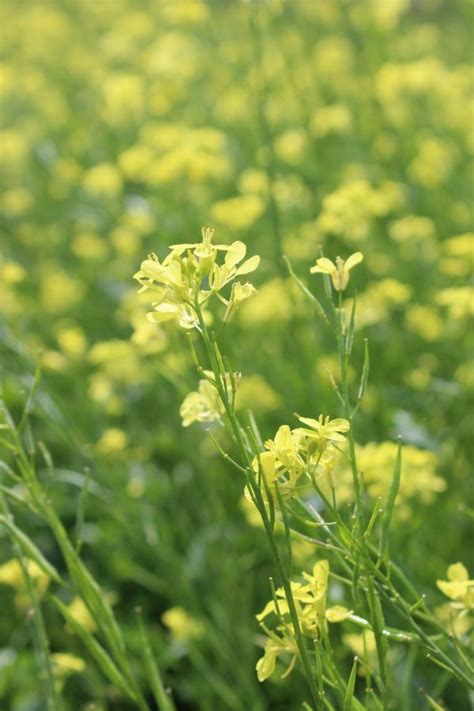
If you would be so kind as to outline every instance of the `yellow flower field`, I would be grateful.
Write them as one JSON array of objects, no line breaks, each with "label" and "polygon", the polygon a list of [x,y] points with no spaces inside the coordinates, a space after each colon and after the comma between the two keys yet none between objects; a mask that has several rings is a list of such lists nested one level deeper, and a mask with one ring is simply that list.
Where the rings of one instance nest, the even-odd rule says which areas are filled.
[{"label": "yellow flower field", "polygon": [[3,0],[0,10],[1,413],[0,418],[0,709],[4,711],[288,711],[469,710],[474,697],[472,542],[472,349],[473,163],[472,4],[467,0]]}]

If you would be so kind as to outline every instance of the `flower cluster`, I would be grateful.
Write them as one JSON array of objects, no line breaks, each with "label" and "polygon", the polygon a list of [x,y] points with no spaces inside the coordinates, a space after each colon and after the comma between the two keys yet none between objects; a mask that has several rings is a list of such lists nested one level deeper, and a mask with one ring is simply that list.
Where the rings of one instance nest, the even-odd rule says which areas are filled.
[{"label": "flower cluster", "polygon": [[[147,314],[150,321],[159,322],[177,319],[182,328],[198,328],[203,308],[211,296],[217,295],[227,308],[223,320],[229,320],[242,302],[256,291],[250,283],[243,284],[235,278],[253,272],[259,265],[260,259],[257,255],[243,261],[246,254],[246,245],[238,240],[229,245],[216,245],[212,244],[213,230],[209,228],[202,228],[202,242],[172,245],[166,258],[161,262],[155,254],[150,254],[134,277],[142,286],[140,292],[151,290],[155,297],[152,306],[153,310]],[[227,284],[232,284],[230,299],[225,299],[220,292]],[[224,262],[219,265],[218,258],[220,252],[224,253]]]},{"label": "flower cluster", "polygon": [[[304,635],[314,640],[327,633],[327,622],[335,623],[344,621],[351,616],[351,611],[339,605],[328,608],[326,603],[328,590],[329,564],[327,560],[316,561],[311,574],[303,572],[305,583],[291,581],[291,588],[301,630]],[[256,617],[267,636],[264,654],[259,660],[256,668],[259,681],[263,681],[271,676],[275,669],[277,658],[282,655],[287,655],[291,658],[289,665],[282,676],[287,676],[294,667],[298,654],[294,628],[289,613],[289,606],[283,587],[275,591],[275,596]],[[270,630],[263,621],[271,615],[276,616],[278,623],[274,629]]]},{"label": "flower cluster", "polygon": [[[224,406],[216,385],[214,374],[210,371],[202,371],[205,378],[199,381],[198,390],[190,392],[185,398],[180,407],[180,412],[183,426],[187,427],[194,422],[207,423],[217,422],[221,420],[225,412]],[[239,382],[240,374],[235,373],[233,374],[226,374],[224,386],[232,398]]]},{"label": "flower cluster", "polygon": [[[262,474],[261,485],[263,498],[267,499],[267,490],[275,500],[277,485],[282,497],[288,497],[296,493],[297,489],[310,483],[312,477],[323,472],[330,473],[334,464],[336,453],[336,445],[344,443],[344,433],[349,431],[351,425],[347,420],[340,418],[332,420],[327,416],[320,415],[319,420],[297,416],[306,427],[298,427],[291,430],[288,425],[281,425],[274,438],[265,441],[265,450],[253,459],[253,468],[256,474]],[[246,490],[246,498],[251,498],[250,492]]]}]

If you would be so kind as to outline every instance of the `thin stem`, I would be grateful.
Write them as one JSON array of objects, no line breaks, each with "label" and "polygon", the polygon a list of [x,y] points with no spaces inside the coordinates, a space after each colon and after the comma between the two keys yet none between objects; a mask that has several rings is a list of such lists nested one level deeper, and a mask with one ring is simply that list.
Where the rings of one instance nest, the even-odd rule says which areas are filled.
[{"label": "thin stem", "polygon": [[198,315],[202,340],[215,378],[216,386],[223,405],[236,443],[242,460],[245,466],[246,477],[263,522],[273,560],[276,567],[284,589],[294,630],[296,641],[306,677],[309,685],[314,705],[318,708],[319,696],[311,666],[305,640],[302,633],[290,582],[287,576],[276,542],[260,488],[255,480],[252,469],[252,459],[242,437],[242,431],[228,394],[225,381],[225,373],[222,373],[215,350],[215,344],[211,343],[200,305],[197,301],[195,307]]}]

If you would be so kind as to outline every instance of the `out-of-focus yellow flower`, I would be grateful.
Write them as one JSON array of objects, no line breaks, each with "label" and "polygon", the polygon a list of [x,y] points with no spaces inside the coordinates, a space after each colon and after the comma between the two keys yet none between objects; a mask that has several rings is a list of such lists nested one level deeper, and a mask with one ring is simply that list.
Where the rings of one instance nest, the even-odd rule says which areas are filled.
[{"label": "out-of-focus yellow flower", "polygon": [[165,611],[162,616],[162,621],[170,631],[172,638],[179,642],[188,642],[201,639],[204,635],[205,631],[204,627],[201,622],[188,613],[183,607],[174,607]]},{"label": "out-of-focus yellow flower", "polygon": [[433,239],[435,236],[435,224],[431,218],[412,215],[409,215],[398,220],[392,222],[389,227],[389,234],[391,238],[398,242],[403,242],[411,240],[415,240],[420,241]]},{"label": "out-of-focus yellow flower", "polygon": [[265,204],[260,196],[253,194],[249,194],[227,199],[216,202],[211,208],[211,213],[213,220],[223,226],[235,230],[243,230],[248,228],[255,223],[258,218],[262,215],[265,209]]},{"label": "out-of-focus yellow flower", "polygon": [[442,273],[451,276],[467,277],[472,272],[474,252],[474,233],[468,233],[448,239],[442,244],[442,257],[439,263],[439,268]]},{"label": "out-of-focus yellow flower", "polygon": [[318,259],[315,265],[310,269],[310,273],[322,273],[330,276],[334,287],[337,291],[344,291],[348,284],[350,277],[350,271],[358,264],[363,261],[363,254],[360,252],[353,253],[346,261],[336,256],[336,263],[324,257]]},{"label": "out-of-focus yellow flower", "polygon": [[[419,503],[426,505],[431,504],[439,493],[443,492],[446,488],[446,481],[436,473],[438,458],[433,452],[420,449],[412,445],[405,445],[403,449],[403,466],[399,492],[397,499],[396,515],[402,520],[407,519],[410,514],[411,508]],[[372,443],[361,446],[356,444],[356,452],[359,470],[364,473],[364,489],[370,497],[375,499],[379,497],[385,499],[389,490],[397,452],[397,444],[393,442]],[[351,500],[353,496],[352,473],[345,459],[339,458],[333,476],[339,505]],[[325,486],[324,480],[320,485]]]},{"label": "out-of-focus yellow flower", "polygon": [[85,670],[86,664],[83,659],[68,653],[55,653],[50,656],[54,669],[55,673],[60,676],[67,675],[71,673],[79,673]]},{"label": "out-of-focus yellow flower", "polygon": [[400,184],[388,181],[375,188],[365,178],[349,176],[345,183],[323,198],[322,210],[317,219],[315,225],[317,230],[321,235],[330,234],[336,234],[349,241],[356,242],[367,239],[373,220],[387,215],[401,207],[404,200],[404,189]]},{"label": "out-of-focus yellow flower", "polygon": [[263,323],[281,322],[290,319],[294,312],[294,308],[292,296],[293,288],[293,284],[287,279],[275,278],[260,286],[258,292],[247,305],[245,302],[239,312],[239,320],[246,326],[259,325]]},{"label": "out-of-focus yellow flower", "polygon": [[120,167],[126,178],[140,182],[144,181],[148,171],[152,164],[154,157],[153,153],[148,146],[140,145],[135,145],[120,154],[118,162]]},{"label": "out-of-focus yellow flower", "polygon": [[122,181],[120,173],[115,165],[105,163],[94,166],[84,176],[83,181],[84,187],[87,192],[94,196],[108,198],[112,198],[118,196],[122,189]]},{"label": "out-of-focus yellow flower", "polygon": [[357,312],[356,327],[358,329],[387,320],[393,310],[402,306],[408,302],[412,294],[412,290],[410,286],[395,279],[387,278],[370,284],[365,291],[358,296],[357,303]]},{"label": "out-of-focus yellow flower", "polygon": [[438,304],[447,308],[450,319],[461,321],[471,316],[474,312],[474,288],[469,286],[455,287],[444,289],[438,292],[435,299]]},{"label": "out-of-focus yellow flower", "polygon": [[126,124],[132,119],[137,119],[141,117],[143,112],[145,97],[144,82],[142,77],[137,75],[123,73],[125,74],[112,74],[107,76],[102,87],[104,98],[104,118],[112,125]]},{"label": "out-of-focus yellow flower", "polygon": [[42,353],[40,360],[42,367],[57,372],[61,372],[67,368],[67,360],[61,352],[53,350],[47,350]]},{"label": "out-of-focus yellow flower", "polygon": [[164,17],[168,20],[178,24],[191,25],[200,24],[209,18],[209,9],[205,3],[200,0],[180,0],[180,2],[174,3],[167,3],[163,5],[163,11]]},{"label": "out-of-focus yellow flower", "polygon": [[42,305],[46,313],[61,313],[69,310],[79,302],[83,296],[84,292],[84,288],[80,281],[73,278],[51,265],[43,273],[40,287],[41,289],[41,299]]},{"label": "out-of-focus yellow flower", "polygon": [[77,327],[70,327],[60,328],[56,333],[56,339],[62,351],[69,357],[76,358],[84,354],[87,348],[87,341],[83,330]]},{"label": "out-of-focus yellow flower", "polygon": [[317,137],[323,137],[330,134],[345,134],[350,131],[352,122],[351,114],[348,108],[342,104],[334,104],[315,109],[311,119],[310,128],[311,133]]},{"label": "out-of-focus yellow flower", "polygon": [[180,412],[183,426],[187,427],[194,422],[208,423],[220,421],[225,412],[224,406],[218,392],[211,371],[204,372],[208,378],[199,382],[198,390],[188,394],[181,405]]},{"label": "out-of-focus yellow flower", "polygon": [[82,232],[73,237],[71,246],[73,253],[78,257],[85,260],[98,261],[106,258],[108,253],[107,245],[105,240],[94,233],[88,232]]},{"label": "out-of-focus yellow flower", "polygon": [[376,0],[370,0],[369,5],[369,11],[374,18],[379,27],[381,27],[386,32],[394,29],[398,24],[401,18],[410,8],[410,0],[387,0],[381,3]]},{"label": "out-of-focus yellow flower", "polygon": [[274,145],[275,154],[282,160],[292,165],[298,165],[304,158],[308,147],[306,134],[303,129],[296,128],[290,129],[279,135],[275,140]]},{"label": "out-of-focus yellow flower", "polygon": [[18,130],[12,129],[0,132],[0,161],[2,168],[11,171],[20,169],[28,151],[28,143],[27,136]]},{"label": "out-of-focus yellow flower", "polygon": [[117,428],[108,428],[103,434],[96,444],[96,450],[101,454],[106,455],[115,455],[121,453],[128,446],[128,436],[124,430]]},{"label": "out-of-focus yellow flower", "polygon": [[259,375],[245,375],[240,382],[236,397],[236,409],[243,409],[248,408],[256,412],[263,412],[272,411],[278,408],[281,404],[281,399],[277,392],[268,384],[264,378]]},{"label": "out-of-focus yellow flower", "polygon": [[445,325],[438,312],[434,307],[425,305],[415,304],[409,307],[405,314],[405,324],[409,330],[419,335],[424,339],[428,341],[434,341],[439,340],[443,336],[445,329]]},{"label": "out-of-focus yellow flower", "polygon": [[126,384],[134,384],[140,381],[143,375],[143,365],[136,347],[133,342],[127,340],[115,339],[111,339],[107,341],[99,341],[91,347],[88,357],[91,363],[96,366],[107,379],[114,382]]},{"label": "out-of-focus yellow flower", "polygon": [[314,48],[313,54],[314,66],[325,78],[329,82],[336,80],[341,80],[352,75],[353,54],[353,50],[350,43],[342,36],[337,36],[333,35],[322,39],[317,42]]},{"label": "out-of-focus yellow flower", "polygon": [[[348,646],[351,651],[372,667],[376,663],[377,657],[377,650],[375,636],[372,630],[365,629],[360,633],[348,633],[343,635],[342,638],[343,643]],[[359,675],[364,676],[366,675],[366,668],[364,664],[360,664],[358,667],[358,671]]]},{"label": "out-of-focus yellow flower", "polygon": [[425,138],[420,142],[418,155],[414,158],[409,167],[409,172],[414,181],[428,188],[435,188],[441,185],[448,177],[454,164],[456,156],[453,147],[435,138]]},{"label": "out-of-focus yellow flower", "polygon": [[132,475],[129,479],[126,487],[128,495],[133,498],[139,499],[144,495],[145,491],[145,483],[143,477]]},{"label": "out-of-focus yellow flower", "polygon": [[474,390],[474,364],[471,360],[467,362],[462,364],[456,369],[455,374],[455,379],[460,383],[467,389]]},{"label": "out-of-focus yellow flower", "polygon": [[9,217],[18,217],[23,215],[31,206],[33,202],[33,197],[31,193],[24,188],[19,187],[17,188],[13,188],[4,192],[0,200],[0,206],[4,213]]},{"label": "out-of-focus yellow flower", "polygon": [[26,271],[19,263],[14,261],[4,260],[0,265],[0,279],[3,284],[13,285],[18,283],[22,281],[26,278]]},{"label": "out-of-focus yellow flower", "polygon": [[243,193],[253,193],[264,197],[268,194],[269,188],[269,180],[268,175],[265,171],[257,169],[247,169],[241,173],[238,184],[239,190]]},{"label": "out-of-focus yellow flower", "polygon": [[119,253],[125,257],[130,257],[135,256],[141,247],[141,240],[136,231],[126,226],[119,226],[111,232],[110,239],[114,247]]},{"label": "out-of-focus yellow flower", "polygon": [[92,616],[82,598],[78,596],[75,596],[68,605],[68,609],[72,617],[84,628],[92,632],[96,630],[96,624]]},{"label": "out-of-focus yellow flower", "polygon": [[[27,609],[31,604],[31,600],[28,591],[27,585],[24,579],[22,569],[18,560],[14,558],[0,566],[0,584],[5,584],[15,589],[15,602],[18,608],[23,611]],[[24,559],[27,574],[34,585],[38,596],[42,596],[48,587],[49,583],[49,578],[38,565],[36,562],[30,559]]]}]

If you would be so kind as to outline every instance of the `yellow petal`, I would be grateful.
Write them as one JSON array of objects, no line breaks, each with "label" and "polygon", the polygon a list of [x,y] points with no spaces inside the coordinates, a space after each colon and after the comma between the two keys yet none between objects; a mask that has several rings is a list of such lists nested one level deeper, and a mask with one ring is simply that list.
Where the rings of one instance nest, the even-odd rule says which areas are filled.
[{"label": "yellow petal", "polygon": [[225,256],[225,264],[230,268],[234,267],[238,263],[245,257],[246,251],[246,246],[243,242],[239,241],[234,241],[230,246]]},{"label": "yellow petal", "polygon": [[319,421],[311,418],[301,417],[302,416],[297,416],[299,420],[313,429],[318,432],[319,432],[321,424]]},{"label": "yellow petal", "polygon": [[470,578],[467,570],[465,566],[460,562],[451,565],[448,567],[447,574],[448,580],[453,581],[466,581]]},{"label": "yellow petal", "polygon": [[353,268],[358,264],[363,261],[364,257],[362,253],[360,252],[356,252],[351,255],[347,260],[344,265],[344,271],[349,271]]},{"label": "yellow petal", "polygon": [[260,256],[256,255],[245,261],[236,271],[236,276],[246,274],[251,272],[257,269],[260,263]]},{"label": "yellow petal", "polygon": [[319,258],[316,262],[315,266],[310,269],[310,273],[319,273],[332,274],[336,269],[336,265],[332,261],[327,258]]},{"label": "yellow petal", "polygon": [[275,668],[277,655],[277,650],[271,640],[266,643],[264,655],[259,660],[256,665],[257,677],[260,682],[262,682],[269,678],[273,673]]},{"label": "yellow petal", "polygon": [[326,427],[327,432],[346,432],[350,430],[350,424],[348,420],[341,418],[337,418],[330,421]]},{"label": "yellow petal", "polygon": [[326,611],[326,618],[329,622],[334,623],[338,623],[343,621],[349,618],[352,612],[345,607],[338,605],[330,607]]},{"label": "yellow petal", "polygon": [[463,597],[467,593],[468,589],[468,585],[466,581],[455,581],[447,582],[449,581],[438,580],[437,585],[443,594],[450,598],[450,599],[457,600]]},{"label": "yellow petal", "polygon": [[329,563],[326,559],[316,562],[313,568],[313,577],[315,581],[319,584],[325,589],[327,588],[327,584],[329,573]]}]

